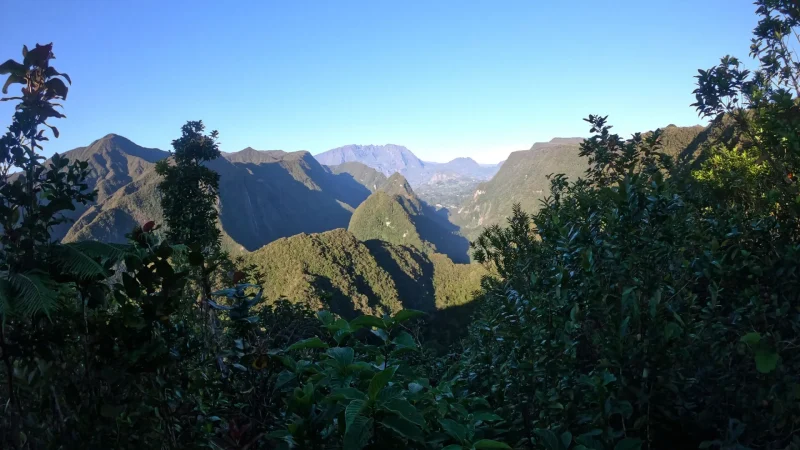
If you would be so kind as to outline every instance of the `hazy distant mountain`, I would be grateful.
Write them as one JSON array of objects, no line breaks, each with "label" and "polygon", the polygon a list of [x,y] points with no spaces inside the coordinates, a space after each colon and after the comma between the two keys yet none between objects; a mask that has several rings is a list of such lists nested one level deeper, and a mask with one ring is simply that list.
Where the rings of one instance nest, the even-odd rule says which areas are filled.
[{"label": "hazy distant mountain", "polygon": [[[307,152],[259,151],[249,148],[238,152],[225,154],[208,165],[220,174],[220,222],[226,246],[253,250],[276,239],[300,233],[320,232],[347,226],[353,211],[371,192],[348,175],[337,174],[321,165]],[[101,191],[96,204],[75,212],[76,222],[56,235],[70,241],[94,238],[114,242],[124,241],[124,235],[136,225],[149,220],[163,222],[157,185],[161,179],[154,172],[155,162],[168,156],[168,152],[143,148],[120,136],[109,135],[87,146],[65,153],[67,157],[89,161],[94,173],[89,186]]]},{"label": "hazy distant mountain", "polygon": [[388,177],[394,173],[418,172],[424,170],[425,164],[405,147],[392,144],[385,145],[349,145],[332,149],[315,156],[320,163],[331,166],[353,161],[362,163],[379,171]]},{"label": "hazy distant mountain", "polygon": [[444,179],[464,179],[487,180],[493,176],[500,167],[496,164],[480,164],[470,158],[458,158],[446,163],[426,162],[421,160],[405,147],[392,144],[384,145],[350,145],[329,150],[315,156],[318,161],[325,165],[332,166],[340,165],[345,163],[358,162],[373,168],[387,176],[397,172],[405,177],[411,185],[415,187],[429,182]]}]

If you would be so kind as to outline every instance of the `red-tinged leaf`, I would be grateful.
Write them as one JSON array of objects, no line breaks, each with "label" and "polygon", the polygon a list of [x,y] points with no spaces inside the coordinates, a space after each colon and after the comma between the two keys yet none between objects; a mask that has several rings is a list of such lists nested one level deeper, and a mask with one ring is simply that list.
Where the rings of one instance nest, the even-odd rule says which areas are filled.
[{"label": "red-tinged leaf", "polygon": [[12,74],[20,76],[26,72],[26,67],[22,64],[10,59],[0,65],[0,75],[8,74]]},{"label": "red-tinged leaf", "polygon": [[33,50],[29,50],[25,56],[23,63],[27,66],[33,65],[41,67],[44,67],[48,60],[53,58],[52,49],[53,43],[48,43],[50,44],[42,45],[36,44],[36,46]]},{"label": "red-tinged leaf", "polygon": [[147,221],[142,227],[142,231],[147,232],[148,232],[152,231],[155,226],[155,222],[153,221]]},{"label": "red-tinged leaf", "polygon": [[59,78],[52,78],[45,83],[48,90],[52,97],[62,98],[66,100],[68,92],[68,88],[64,82]]},{"label": "red-tinged leaf", "polygon": [[240,271],[236,271],[233,275],[233,283],[236,284],[243,280],[244,279],[246,275],[242,272]]},{"label": "red-tinged leaf", "polygon": [[48,67],[45,72],[45,76],[48,78],[51,78],[56,76],[60,76],[65,78],[69,84],[71,84],[71,80],[69,76],[65,73],[61,73],[56,70],[56,69],[52,67]]},{"label": "red-tinged leaf", "polygon": [[8,87],[12,84],[16,83],[20,83],[20,84],[24,83],[24,78],[15,74],[11,74],[7,79],[2,89],[2,94],[7,94],[8,92]]}]

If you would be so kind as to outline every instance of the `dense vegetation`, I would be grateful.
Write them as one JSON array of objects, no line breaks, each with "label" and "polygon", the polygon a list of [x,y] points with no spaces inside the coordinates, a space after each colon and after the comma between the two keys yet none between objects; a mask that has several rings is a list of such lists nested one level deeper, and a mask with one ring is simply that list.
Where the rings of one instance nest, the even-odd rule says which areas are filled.
[{"label": "dense vegetation", "polygon": [[[0,378],[0,447],[17,449],[104,448],[325,449],[470,449],[625,450],[691,448],[799,450],[800,419],[800,182],[800,63],[795,52],[800,9],[792,0],[760,0],[752,52],[761,67],[751,74],[732,56],[697,76],[696,109],[713,120],[710,129],[677,135],[669,128],[625,139],[611,132],[606,117],[589,116],[592,137],[579,144],[585,175],[575,181],[554,174],[542,204],[532,216],[516,204],[506,226],[492,225],[473,244],[474,258],[487,266],[469,323],[461,313],[451,316],[469,335],[449,348],[426,344],[430,329],[449,323],[408,306],[425,306],[405,298],[417,286],[445,312],[462,308],[469,284],[484,275],[427,249],[372,239],[362,242],[345,230],[282,239],[244,258],[232,259],[222,251],[215,206],[226,176],[217,166],[216,132],[206,136],[200,122],[188,122],[175,142],[173,159],[158,164],[160,203],[167,228],[151,220],[132,228],[124,245],[90,240],[59,244],[52,234],[75,208],[84,208],[99,195],[89,185],[89,164],[55,155],[46,163],[39,153],[54,119],[63,117],[56,102],[66,100],[70,78],[52,68],[52,44],[23,50],[23,62],[10,60],[0,65],[8,86],[22,85],[12,124],[0,140]],[[319,302],[311,306],[343,308],[342,315],[308,309],[312,293]],[[412,208],[413,197],[378,193]],[[315,169],[301,156],[297,177]],[[319,283],[333,279],[347,281],[333,288]],[[320,301],[338,289],[336,302]]]}]

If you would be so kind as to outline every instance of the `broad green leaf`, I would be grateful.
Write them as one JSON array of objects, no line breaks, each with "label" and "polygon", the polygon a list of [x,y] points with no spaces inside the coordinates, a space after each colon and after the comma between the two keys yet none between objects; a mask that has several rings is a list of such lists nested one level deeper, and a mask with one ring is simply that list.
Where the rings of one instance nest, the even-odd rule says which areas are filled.
[{"label": "broad green leaf", "polygon": [[378,336],[381,340],[385,342],[389,339],[389,335],[387,333],[384,329],[378,329],[374,330],[370,330],[374,335]]},{"label": "broad green leaf", "polygon": [[772,372],[776,368],[779,356],[774,350],[770,350],[765,348],[761,348],[756,350],[755,355],[755,361],[757,370],[762,373],[768,373]]},{"label": "broad green leaf", "polygon": [[329,325],[333,323],[335,319],[335,318],[332,313],[326,310],[321,310],[317,312],[317,317],[323,324],[324,325]]},{"label": "broad green leaf", "polygon": [[643,442],[642,440],[634,438],[627,438],[618,442],[614,448],[614,450],[640,450]]},{"label": "broad green leaf", "polygon": [[420,384],[415,382],[412,382],[408,384],[408,390],[413,394],[415,394],[423,390],[424,387]]},{"label": "broad green leaf", "polygon": [[325,343],[318,337],[314,337],[310,338],[299,341],[289,346],[287,350],[291,351],[315,348],[328,348],[329,346]]},{"label": "broad green leaf", "polygon": [[559,439],[556,434],[552,431],[548,429],[534,429],[534,433],[540,438],[540,441],[547,450],[562,450],[561,445]]},{"label": "broad green leaf", "polygon": [[497,421],[504,420],[499,415],[489,412],[478,412],[473,414],[473,419],[477,421],[478,420],[486,422],[493,421]]},{"label": "broad green leaf", "polygon": [[351,400],[365,400],[367,395],[357,389],[349,387],[344,388],[339,388],[332,391],[331,396],[340,397],[344,399]]},{"label": "broad green leaf", "polygon": [[395,416],[387,416],[379,423],[386,427],[391,429],[400,435],[410,440],[419,441],[423,439],[421,429],[417,426],[401,417]]},{"label": "broad green leaf", "polygon": [[483,439],[478,441],[473,444],[473,448],[477,450],[484,449],[511,449],[511,447],[503,442],[493,440]]},{"label": "broad green leaf", "polygon": [[124,412],[125,408],[124,406],[113,405],[107,404],[102,404],[100,413],[103,417],[110,418],[116,418]]},{"label": "broad green leaf", "polygon": [[752,345],[756,345],[761,341],[761,337],[760,333],[756,332],[751,332],[746,334],[739,340],[742,342],[752,346]]},{"label": "broad green leaf", "polygon": [[364,408],[366,403],[364,400],[352,400],[345,409],[345,416],[346,430],[349,430],[356,417],[359,415]]},{"label": "broad green leaf", "polygon": [[667,341],[671,340],[672,338],[676,338],[680,336],[683,332],[683,330],[680,325],[675,322],[668,322],[665,326],[664,332],[664,336]]},{"label": "broad green leaf", "polygon": [[326,354],[335,360],[340,368],[344,368],[353,363],[354,355],[354,350],[350,347],[336,347],[334,348],[329,348],[326,352]]},{"label": "broad green leaf", "polygon": [[283,386],[295,379],[296,374],[288,370],[284,370],[278,375],[275,386],[275,389],[279,389]]},{"label": "broad green leaf", "polygon": [[346,431],[343,442],[343,450],[360,450],[369,442],[372,432],[372,419],[368,419],[363,416],[357,416],[351,424],[350,428]]},{"label": "broad green leaf", "polygon": [[466,435],[467,429],[462,425],[450,419],[440,419],[439,422],[442,427],[446,433],[459,442],[464,443],[466,439]]},{"label": "broad green leaf", "polygon": [[560,438],[562,445],[564,449],[568,449],[570,446],[572,442],[572,435],[569,431],[565,431],[565,432],[561,434]]},{"label": "broad green leaf", "polygon": [[369,315],[362,315],[350,321],[349,325],[352,331],[365,327],[374,327],[380,329],[385,327],[383,320],[377,317]]},{"label": "broad green leaf", "polygon": [[408,421],[422,427],[425,423],[425,420],[422,414],[409,402],[403,399],[396,398],[386,403],[383,408],[398,415]]},{"label": "broad green leaf", "polygon": [[416,343],[411,335],[405,331],[402,331],[394,338],[392,342],[399,347],[414,349],[417,347]]},{"label": "broad green leaf", "polygon": [[368,390],[368,396],[371,400],[375,400],[378,394],[388,383],[394,375],[397,369],[397,366],[393,366],[375,374],[370,382]]},{"label": "broad green leaf", "polygon": [[393,320],[397,323],[401,323],[414,318],[420,317],[426,315],[426,313],[417,310],[409,309],[404,309],[395,314]]}]

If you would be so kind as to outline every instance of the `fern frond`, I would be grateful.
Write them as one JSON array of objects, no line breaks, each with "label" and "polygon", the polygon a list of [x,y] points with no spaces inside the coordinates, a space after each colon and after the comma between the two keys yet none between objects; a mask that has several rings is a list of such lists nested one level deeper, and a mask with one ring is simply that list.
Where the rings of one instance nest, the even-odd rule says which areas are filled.
[{"label": "fern frond", "polygon": [[12,313],[11,304],[11,287],[8,279],[4,275],[0,280],[0,326],[4,326],[7,319]]},{"label": "fern frond", "polygon": [[98,241],[83,241],[79,242],[76,242],[64,244],[62,246],[74,248],[87,255],[93,258],[107,259],[116,263],[122,261],[131,251],[131,246],[127,244],[122,244],[106,243]]},{"label": "fern frond", "polygon": [[52,288],[53,282],[42,272],[37,271],[33,272],[12,274],[8,281],[14,293],[14,301],[8,303],[13,303],[15,310],[23,315],[28,317],[43,313],[49,316],[51,312],[57,307],[58,296],[56,291]]},{"label": "fern frond", "polygon": [[98,259],[89,255],[76,246],[68,245],[60,245],[55,248],[54,255],[55,264],[64,272],[82,279],[89,279],[101,276],[108,276],[108,272]]}]

